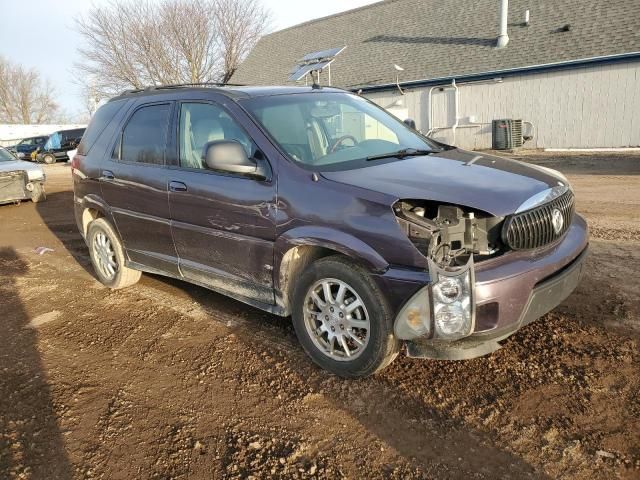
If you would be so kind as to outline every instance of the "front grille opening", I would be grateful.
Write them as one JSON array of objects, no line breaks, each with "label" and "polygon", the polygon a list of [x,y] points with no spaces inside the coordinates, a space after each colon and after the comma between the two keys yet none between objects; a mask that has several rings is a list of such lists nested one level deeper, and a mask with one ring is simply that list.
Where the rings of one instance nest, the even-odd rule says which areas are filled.
[{"label": "front grille opening", "polygon": [[[505,222],[502,235],[504,243],[514,250],[532,249],[539,248],[554,242],[563,236],[569,228],[573,218],[575,201],[571,190],[552,201],[530,210],[509,217]],[[562,227],[558,232],[553,227],[553,215],[555,210],[559,211],[562,217]]]}]

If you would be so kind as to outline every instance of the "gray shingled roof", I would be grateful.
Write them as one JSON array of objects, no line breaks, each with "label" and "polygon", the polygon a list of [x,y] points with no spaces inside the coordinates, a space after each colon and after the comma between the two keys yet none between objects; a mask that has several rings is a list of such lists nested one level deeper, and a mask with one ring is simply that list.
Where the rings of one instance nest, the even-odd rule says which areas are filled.
[{"label": "gray shingled roof", "polygon": [[[308,22],[270,34],[262,38],[232,78],[231,82],[262,85],[288,83],[287,76],[296,61],[308,52],[346,45],[347,49],[332,64],[332,85],[353,88],[362,86],[395,83],[394,63],[402,66],[401,82],[474,74],[640,51],[640,0],[510,0],[509,5],[509,44],[503,49],[495,48],[498,26],[498,0],[387,0],[378,3]],[[530,10],[531,19],[529,28],[522,25],[526,8]],[[559,31],[565,24],[571,24],[570,32]]]}]

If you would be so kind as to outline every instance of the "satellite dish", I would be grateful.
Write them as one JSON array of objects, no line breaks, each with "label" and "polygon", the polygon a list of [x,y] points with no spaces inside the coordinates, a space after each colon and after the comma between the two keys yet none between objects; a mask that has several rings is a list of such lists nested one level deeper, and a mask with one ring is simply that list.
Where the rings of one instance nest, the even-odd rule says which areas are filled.
[{"label": "satellite dish", "polygon": [[[289,80],[294,81],[299,81],[309,74],[313,76],[313,72],[319,72],[328,67],[329,67],[329,85],[330,83],[330,65],[335,59],[347,46],[342,47],[319,51],[304,55],[297,63],[295,67],[290,71]],[[313,80],[315,86],[315,77]]]},{"label": "satellite dish", "polygon": [[394,64],[394,67],[396,71],[404,71],[404,68],[403,68],[396,64]]}]

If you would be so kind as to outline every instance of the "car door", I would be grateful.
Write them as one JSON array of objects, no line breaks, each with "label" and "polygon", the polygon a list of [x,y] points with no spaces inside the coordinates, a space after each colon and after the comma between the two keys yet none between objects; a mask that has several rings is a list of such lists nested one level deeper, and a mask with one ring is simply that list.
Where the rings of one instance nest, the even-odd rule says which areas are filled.
[{"label": "car door", "polygon": [[241,175],[208,170],[203,160],[203,150],[206,143],[217,140],[237,140],[243,145],[250,158],[261,157],[261,161],[266,161],[256,144],[229,112],[220,105],[212,102],[185,102],[177,104],[177,125],[178,165],[169,169],[169,199],[172,231],[182,274],[187,278],[237,297],[249,298],[270,304],[274,303],[272,270],[275,233],[274,210],[276,195],[274,182],[270,179],[260,180]]},{"label": "car door", "polygon": [[128,255],[131,260],[147,267],[175,275],[179,274],[177,257],[173,243],[170,224],[167,187],[168,179],[165,163],[167,149],[169,126],[174,103],[168,102],[138,105],[129,115],[118,135],[112,156],[104,161],[100,179],[103,197],[111,209],[116,226]]}]

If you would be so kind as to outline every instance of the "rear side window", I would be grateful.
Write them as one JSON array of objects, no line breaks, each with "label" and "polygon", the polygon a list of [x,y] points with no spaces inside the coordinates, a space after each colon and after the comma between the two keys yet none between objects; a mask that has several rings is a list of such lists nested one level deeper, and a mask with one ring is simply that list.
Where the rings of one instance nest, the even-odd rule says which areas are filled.
[{"label": "rear side window", "polygon": [[76,137],[78,138],[82,137],[82,140],[78,148],[78,153],[81,155],[86,155],[92,147],[106,127],[126,102],[124,99],[119,101],[109,102],[99,108],[92,117],[84,135],[82,130],[78,130]]},{"label": "rear side window", "polygon": [[167,131],[170,109],[170,104],[160,104],[140,108],[130,118],[122,134],[121,151],[120,159],[124,161],[160,165],[164,164],[164,159],[167,140]]}]

